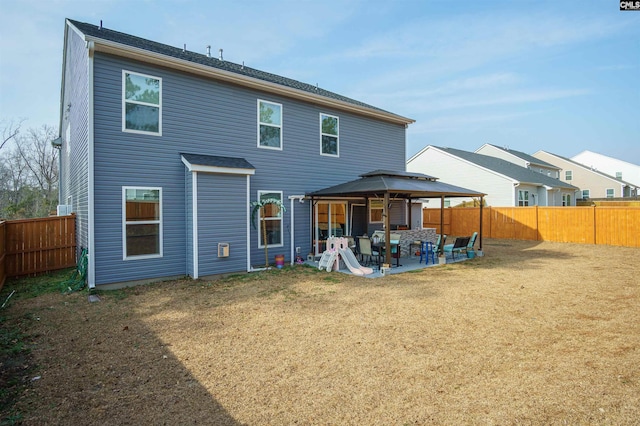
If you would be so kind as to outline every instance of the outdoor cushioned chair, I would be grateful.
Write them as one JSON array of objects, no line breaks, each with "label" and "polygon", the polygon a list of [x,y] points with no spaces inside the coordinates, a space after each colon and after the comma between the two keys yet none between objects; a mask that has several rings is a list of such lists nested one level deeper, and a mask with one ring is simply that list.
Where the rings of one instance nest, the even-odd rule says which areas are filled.
[{"label": "outdoor cushioned chair", "polygon": [[368,265],[372,264],[373,257],[377,258],[376,259],[376,265],[380,264],[379,263],[379,252],[372,250],[371,240],[366,237],[358,237],[359,252],[362,257],[364,263],[366,258],[366,264]]},{"label": "outdoor cushioned chair", "polygon": [[454,260],[456,253],[461,253],[464,251],[466,254],[468,244],[470,243],[471,237],[457,237],[454,244],[449,244],[444,246],[444,250],[445,256],[450,252],[452,257]]}]

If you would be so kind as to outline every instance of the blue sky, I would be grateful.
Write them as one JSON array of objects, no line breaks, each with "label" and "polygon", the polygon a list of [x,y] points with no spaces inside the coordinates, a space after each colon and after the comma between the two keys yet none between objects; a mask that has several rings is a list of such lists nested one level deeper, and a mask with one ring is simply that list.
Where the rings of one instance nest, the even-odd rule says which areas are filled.
[{"label": "blue sky", "polygon": [[486,142],[530,153],[541,149],[569,157],[586,149],[640,164],[640,12],[620,12],[618,0],[546,1],[389,0],[343,1],[270,0],[256,1],[36,0],[0,0],[0,125],[25,118],[24,128],[58,124],[64,18],[97,24],[148,39],[204,53],[210,44],[214,55],[223,47],[225,59],[319,86],[416,120],[407,131],[407,157],[429,144],[473,151]]}]

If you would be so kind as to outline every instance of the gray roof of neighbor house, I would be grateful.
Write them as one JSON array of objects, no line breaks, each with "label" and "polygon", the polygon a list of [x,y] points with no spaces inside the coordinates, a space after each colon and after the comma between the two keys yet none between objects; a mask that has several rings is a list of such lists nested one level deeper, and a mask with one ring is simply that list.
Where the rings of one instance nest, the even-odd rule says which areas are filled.
[{"label": "gray roof of neighbor house", "polygon": [[445,196],[450,197],[477,197],[484,196],[484,193],[440,182],[434,177],[418,173],[389,171],[385,170],[378,170],[360,175],[360,179],[351,181],[306,194],[312,197],[353,196],[367,196],[380,195],[387,193],[406,198],[424,198]]},{"label": "gray roof of neighbor house", "polygon": [[[316,99],[324,99],[333,101],[336,107],[348,105],[356,107],[356,111],[364,112],[368,110],[376,113],[382,118],[406,124],[412,123],[416,120],[409,119],[373,106],[321,88],[316,85],[312,85],[246,66],[198,53],[145,39],[109,29],[103,27],[68,19],[68,23],[84,34],[86,41],[106,42],[111,45],[106,47],[125,49],[130,48],[137,49],[170,58],[175,59],[226,73],[233,73],[239,80],[235,82],[242,85],[242,81],[249,83],[258,81],[287,88],[292,90],[290,94],[295,96],[295,92],[307,94]],[[172,66],[169,62],[164,66]]]},{"label": "gray roof of neighbor house", "polygon": [[579,190],[579,188],[555,178],[553,178],[499,158],[451,148],[441,147],[433,147],[449,153],[453,155],[485,168],[509,177],[520,182],[544,185],[552,187],[558,187]]},{"label": "gray roof of neighbor house", "polygon": [[498,146],[491,144],[486,144],[518,157],[532,164],[542,165],[543,166],[556,169],[560,169],[560,168],[550,163],[544,161],[526,153],[508,148],[502,148]]},{"label": "gray roof of neighbor house", "polygon": [[578,162],[569,158],[565,157],[546,151],[539,151],[541,152],[545,152],[550,155],[573,164],[584,169],[589,170],[594,173],[613,180],[621,183],[631,187],[637,187],[637,185],[623,180],[602,172],[594,169],[584,164]]}]

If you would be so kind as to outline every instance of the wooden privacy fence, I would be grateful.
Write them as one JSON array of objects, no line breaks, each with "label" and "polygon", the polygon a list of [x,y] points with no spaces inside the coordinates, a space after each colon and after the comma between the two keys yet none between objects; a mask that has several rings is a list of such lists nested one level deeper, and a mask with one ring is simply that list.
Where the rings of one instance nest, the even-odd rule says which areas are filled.
[{"label": "wooden privacy fence", "polygon": [[[512,239],[599,244],[632,247],[640,247],[640,207],[595,206],[585,207],[483,207],[483,238]],[[444,233],[448,235],[469,235],[479,230],[480,208],[449,208],[444,210]],[[423,209],[423,227],[435,228],[440,234],[440,209]]]},{"label": "wooden privacy fence", "polygon": [[76,262],[76,244],[75,215],[33,219],[8,221],[0,223],[0,283],[4,283],[5,278],[27,275],[33,275],[74,266]]}]

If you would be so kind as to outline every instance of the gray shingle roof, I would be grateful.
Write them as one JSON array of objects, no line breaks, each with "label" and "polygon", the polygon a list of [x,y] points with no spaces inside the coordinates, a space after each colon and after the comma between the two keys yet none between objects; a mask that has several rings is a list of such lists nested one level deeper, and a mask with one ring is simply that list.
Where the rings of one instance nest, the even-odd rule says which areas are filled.
[{"label": "gray shingle roof", "polygon": [[578,190],[579,188],[561,181],[560,179],[553,178],[499,158],[489,156],[452,148],[440,147],[434,147],[485,168],[509,177],[520,182],[540,184],[555,187],[560,187]]},{"label": "gray shingle roof", "polygon": [[386,192],[404,197],[419,198],[439,197],[443,195],[449,197],[478,197],[486,195],[480,192],[440,182],[430,176],[417,173],[409,173],[378,170],[363,174],[358,179],[309,193],[308,196],[364,196],[381,195]]},{"label": "gray shingle roof", "polygon": [[245,158],[227,157],[206,155],[182,153],[181,156],[192,165],[206,166],[227,168],[256,170]]},{"label": "gray shingle roof", "polygon": [[558,167],[554,165],[544,161],[526,153],[508,148],[509,149],[502,148],[498,146],[490,144],[486,144],[503,151],[509,153],[518,157],[530,163],[543,166],[552,168],[559,169]]},{"label": "gray shingle roof", "polygon": [[190,51],[116,31],[90,24],[68,19],[69,22],[84,34],[91,37],[118,43],[152,52],[230,72],[295,89],[362,107],[390,114],[394,114],[376,107],[312,85],[253,68]]}]

